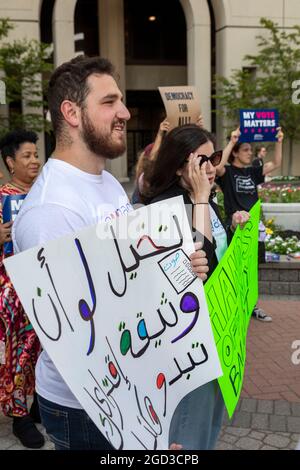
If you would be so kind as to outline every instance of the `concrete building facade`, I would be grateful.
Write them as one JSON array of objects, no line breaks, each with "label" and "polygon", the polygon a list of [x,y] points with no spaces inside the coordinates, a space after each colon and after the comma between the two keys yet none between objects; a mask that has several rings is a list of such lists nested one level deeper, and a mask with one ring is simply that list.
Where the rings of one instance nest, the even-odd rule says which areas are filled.
[{"label": "concrete building facade", "polygon": [[[185,24],[186,46],[186,64],[180,64],[130,63],[126,62],[125,45],[126,39],[125,6],[136,0],[94,0],[97,16],[98,29],[97,33],[99,54],[110,59],[117,67],[120,77],[120,85],[125,96],[128,91],[138,94],[139,91],[156,90],[158,86],[187,85],[195,85],[199,93],[206,128],[216,130],[221,143],[221,124],[217,122],[212,123],[212,79],[214,73],[229,77],[234,68],[240,68],[243,64],[243,59],[246,54],[255,54],[257,50],[256,35],[263,33],[259,23],[260,17],[268,17],[285,29],[300,23],[300,0],[215,0],[167,0],[171,8],[173,5],[180,9]],[[51,4],[51,15],[47,20],[52,33],[54,65],[56,66],[69,59],[77,53],[75,40],[76,22],[75,10],[80,0],[0,0],[0,17],[10,19],[16,27],[10,32],[10,38],[30,38],[41,39],[41,13],[46,1]],[[120,181],[125,181],[128,176],[128,167],[126,158],[120,158],[110,164],[110,169]],[[300,160],[293,156],[292,174],[300,174]],[[40,143],[40,152],[44,155],[43,138]],[[170,23],[174,21],[170,7]],[[283,162],[282,174],[287,173]],[[86,9],[92,1],[86,2]]]}]

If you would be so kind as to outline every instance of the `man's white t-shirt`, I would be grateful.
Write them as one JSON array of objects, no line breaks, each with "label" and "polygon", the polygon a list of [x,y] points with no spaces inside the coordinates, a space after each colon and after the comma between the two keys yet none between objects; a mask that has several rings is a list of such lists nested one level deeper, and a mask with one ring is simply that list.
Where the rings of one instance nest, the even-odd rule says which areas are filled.
[{"label": "man's white t-shirt", "polygon": [[[47,162],[26,198],[12,228],[12,237],[14,245],[14,252],[17,253],[70,233],[75,232],[85,227],[101,222],[109,221],[132,210],[126,194],[120,184],[112,175],[105,171],[100,175],[91,175],[61,160],[51,158]],[[58,372],[47,353],[43,351],[38,360],[36,368],[36,390],[39,395],[48,400],[61,405],[73,408],[82,408]]]}]

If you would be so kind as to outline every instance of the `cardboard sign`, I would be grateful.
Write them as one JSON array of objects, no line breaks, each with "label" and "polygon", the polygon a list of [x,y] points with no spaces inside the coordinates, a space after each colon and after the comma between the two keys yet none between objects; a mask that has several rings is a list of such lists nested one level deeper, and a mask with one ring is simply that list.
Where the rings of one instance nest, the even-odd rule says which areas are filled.
[{"label": "cardboard sign", "polygon": [[[2,196],[2,215],[3,223],[14,221],[19,211],[26,196],[26,194],[19,194],[17,195],[8,195]],[[3,247],[5,256],[13,253],[13,242],[5,242]]]},{"label": "cardboard sign", "polygon": [[158,87],[160,93],[165,107],[167,119],[172,127],[182,126],[180,125],[195,123],[201,113],[200,106],[200,102],[196,88],[193,86],[180,86],[176,87]]},{"label": "cardboard sign", "polygon": [[221,261],[205,285],[205,291],[210,313],[211,322],[223,372],[223,376],[218,379],[229,417],[232,417],[241,393],[246,359],[246,340],[249,321],[258,297],[258,230],[260,211],[260,200],[250,211],[251,217],[243,229],[237,228],[234,237]]},{"label": "cardboard sign", "polygon": [[5,266],[28,316],[44,347],[59,372],[85,410],[111,444],[117,449],[168,449],[168,437],[171,418],[180,400],[192,390],[220,376],[222,372],[212,331],[202,282],[192,272],[189,255],[195,251],[182,197],[178,197],[133,211],[126,216],[121,216],[110,223],[87,228],[76,233],[23,252],[5,261]]},{"label": "cardboard sign", "polygon": [[276,129],[279,125],[279,115],[277,109],[240,109],[240,128],[241,134],[239,140],[241,142],[268,142],[277,141],[276,135],[278,134]]}]

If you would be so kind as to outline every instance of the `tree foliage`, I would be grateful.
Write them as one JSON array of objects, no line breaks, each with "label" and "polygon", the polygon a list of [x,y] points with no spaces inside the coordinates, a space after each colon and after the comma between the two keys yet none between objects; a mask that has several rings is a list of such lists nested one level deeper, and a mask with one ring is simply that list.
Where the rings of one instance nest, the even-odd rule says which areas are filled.
[{"label": "tree foliage", "polygon": [[0,61],[1,79],[5,82],[6,88],[6,101],[9,108],[8,116],[1,115],[0,124],[0,135],[8,130],[18,127],[31,129],[37,132],[45,130],[49,130],[49,124],[45,119],[43,114],[44,98],[46,87],[48,82],[47,77],[52,69],[52,65],[50,61],[51,53],[48,45],[33,39],[7,41],[7,37],[9,30],[13,28],[12,24],[6,19],[0,19]]},{"label": "tree foliage", "polygon": [[239,120],[239,108],[277,108],[280,116],[280,123],[283,128],[285,135],[289,140],[288,171],[291,172],[291,160],[294,142],[300,141],[300,103],[298,104],[291,98],[294,92],[293,84],[300,79],[300,26],[296,25],[288,31],[280,29],[278,25],[266,18],[261,18],[260,23],[265,30],[265,34],[257,36],[258,53],[254,55],[245,55],[243,68],[234,70],[230,78],[216,77],[218,91],[217,96],[222,114],[230,125],[235,125]]}]

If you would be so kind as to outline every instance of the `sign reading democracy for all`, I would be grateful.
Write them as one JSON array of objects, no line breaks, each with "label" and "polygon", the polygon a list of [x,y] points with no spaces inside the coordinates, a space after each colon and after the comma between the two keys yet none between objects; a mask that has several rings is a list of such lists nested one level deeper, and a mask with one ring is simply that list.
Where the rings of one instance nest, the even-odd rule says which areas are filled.
[{"label": "sign reading democracy for all", "polygon": [[87,228],[79,232],[26,251],[6,260],[5,265],[20,299],[43,346],[68,386],[103,434],[116,449],[168,449],[168,437],[171,418],[180,400],[192,390],[220,376],[222,372],[210,322],[203,286],[192,270],[189,257],[194,247],[182,197],[138,209],[109,223]]},{"label": "sign reading democracy for all", "polygon": [[241,134],[239,140],[241,142],[268,142],[277,141],[277,130],[276,130],[279,125],[279,117],[278,110],[274,109],[240,109],[240,128]]},{"label": "sign reading democracy for all", "polygon": [[229,416],[231,417],[238,402],[242,387],[246,357],[246,339],[249,320],[258,297],[258,229],[260,210],[260,201],[250,210],[251,218],[243,229],[237,228],[235,235],[221,261],[205,285],[205,291],[214,335],[223,372],[223,376],[218,379]]},{"label": "sign reading democracy for all", "polygon": [[167,119],[172,127],[180,126],[186,124],[196,123],[201,113],[200,106],[200,102],[196,87],[192,86],[175,86],[171,87],[158,87],[160,93],[165,107]]}]

